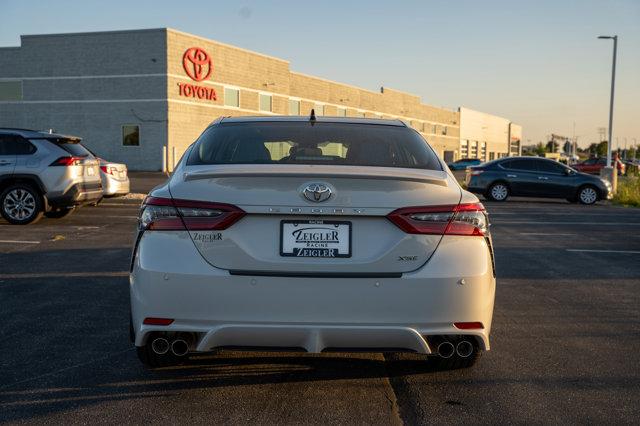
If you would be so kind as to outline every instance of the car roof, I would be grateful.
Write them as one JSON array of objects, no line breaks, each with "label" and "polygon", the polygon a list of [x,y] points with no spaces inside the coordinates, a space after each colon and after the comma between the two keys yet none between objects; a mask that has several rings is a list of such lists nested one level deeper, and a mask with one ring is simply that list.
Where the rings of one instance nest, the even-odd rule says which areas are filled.
[{"label": "car roof", "polygon": [[0,127],[0,134],[12,134],[21,136],[28,139],[40,139],[44,138],[65,139],[69,139],[77,141],[81,141],[81,138],[76,136],[62,134],[42,131],[38,131],[29,129],[17,128],[10,128]]},{"label": "car roof", "polygon": [[[222,117],[211,124],[230,123],[272,122],[310,122],[310,116],[286,116],[274,115],[272,116],[248,116]],[[339,123],[362,124],[382,125],[402,127],[409,127],[404,121],[397,119],[386,119],[368,118],[346,117],[324,116],[316,116],[315,122],[328,123]]]}]

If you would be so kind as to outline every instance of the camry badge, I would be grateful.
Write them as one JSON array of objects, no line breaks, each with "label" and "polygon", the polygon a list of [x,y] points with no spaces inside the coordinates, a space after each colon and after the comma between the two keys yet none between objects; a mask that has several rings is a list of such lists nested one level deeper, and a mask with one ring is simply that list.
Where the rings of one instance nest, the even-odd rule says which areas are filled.
[{"label": "camry badge", "polygon": [[302,191],[302,195],[308,200],[314,202],[322,202],[327,200],[331,197],[332,193],[331,189],[326,184],[318,183],[312,183],[307,185],[306,185]]}]

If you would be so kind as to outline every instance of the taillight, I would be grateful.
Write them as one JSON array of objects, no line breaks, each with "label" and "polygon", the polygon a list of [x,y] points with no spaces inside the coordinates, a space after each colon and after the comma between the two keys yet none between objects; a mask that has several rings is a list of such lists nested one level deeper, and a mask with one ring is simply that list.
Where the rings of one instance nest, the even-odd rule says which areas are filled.
[{"label": "taillight", "polygon": [[224,230],[242,218],[246,213],[241,209],[235,206],[227,204],[175,199],[152,197],[147,197],[143,204],[139,219],[139,229],[144,230]]},{"label": "taillight", "polygon": [[70,156],[66,156],[64,157],[60,157],[50,164],[50,166],[72,166],[81,164],[83,158],[81,157]]},{"label": "taillight", "polygon": [[437,206],[415,207],[400,208],[390,213],[387,218],[405,232],[412,234],[455,235],[482,236],[488,233],[489,222],[484,207],[481,203],[465,203],[467,204]]},{"label": "taillight", "polygon": [[117,172],[117,168],[112,166],[100,166],[100,168],[104,173],[108,174],[113,175]]}]

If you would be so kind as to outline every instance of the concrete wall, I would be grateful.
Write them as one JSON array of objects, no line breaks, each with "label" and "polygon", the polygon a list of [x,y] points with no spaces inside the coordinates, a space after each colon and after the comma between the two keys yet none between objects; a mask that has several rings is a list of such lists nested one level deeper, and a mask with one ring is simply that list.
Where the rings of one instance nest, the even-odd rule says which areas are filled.
[{"label": "concrete wall", "polygon": [[[0,102],[0,126],[39,129],[54,129],[59,132],[79,135],[90,149],[112,161],[125,162],[131,169],[156,170],[161,169],[161,146],[166,143],[166,29],[152,30],[26,36],[22,36],[20,48],[0,48],[0,79],[22,79],[23,97],[21,102]],[[122,146],[122,127],[125,123],[140,125],[140,146]]]},{"label": "concrete wall", "polygon": [[[311,109],[324,110],[324,115],[338,115],[339,108],[345,108],[347,117],[393,118],[403,120],[422,133],[439,155],[449,159],[460,158],[460,138],[487,142],[487,152],[508,153],[508,120],[464,108],[459,112],[424,104],[418,96],[387,88],[373,91],[291,71],[288,61],[268,56],[170,29],[22,36],[22,47],[0,48],[0,80],[17,79],[23,83],[23,99],[19,101],[0,101],[0,126],[55,130],[83,137],[87,146],[105,158],[126,163],[132,170],[159,170],[162,165],[162,147],[168,145],[168,167],[173,168],[173,152],[177,161],[185,150],[212,121],[221,116],[289,114],[289,99],[300,100],[300,114],[308,115]],[[186,50],[193,47],[204,49],[212,59],[213,68],[209,78],[195,82],[185,71],[182,58]],[[140,147],[122,146],[122,128],[124,124],[140,125]],[[179,90],[187,84],[216,94],[216,99],[187,96]],[[239,107],[225,105],[225,88],[239,90]],[[270,112],[258,109],[260,94],[271,96],[273,108]]]},{"label": "concrete wall", "polygon": [[[485,161],[506,156],[509,154],[509,127],[510,123],[508,119],[473,110],[461,106],[460,111],[460,154],[461,158],[478,158]],[[486,155],[482,159],[482,147],[484,143]],[[464,147],[468,140],[468,151],[466,155]],[[477,152],[473,148],[477,146]]]},{"label": "concrete wall", "polygon": [[[287,61],[169,29],[167,33],[167,46],[169,117],[168,136],[171,149],[175,148],[178,158],[210,122],[219,116],[289,114],[289,99],[300,100],[300,115],[309,115],[312,108],[318,109],[321,104],[325,115],[337,115],[338,108],[346,108],[347,117],[370,117],[399,118],[411,123],[427,139],[441,156],[446,151],[456,152],[459,145],[459,112],[422,104],[417,96],[385,88],[376,92],[291,71]],[[185,73],[182,60],[185,51],[193,46],[204,49],[212,58],[213,70],[209,78],[196,83]],[[179,84],[186,83],[216,89],[217,100],[189,98],[180,95]],[[224,87],[240,90],[240,106],[236,108],[224,105]],[[258,100],[260,92],[272,96],[273,109],[270,113],[258,110]]]}]

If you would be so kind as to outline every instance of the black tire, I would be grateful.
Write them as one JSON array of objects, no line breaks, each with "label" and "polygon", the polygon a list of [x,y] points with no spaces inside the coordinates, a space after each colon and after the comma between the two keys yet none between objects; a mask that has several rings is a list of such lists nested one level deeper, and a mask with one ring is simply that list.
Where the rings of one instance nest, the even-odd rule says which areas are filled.
[{"label": "black tire", "polygon": [[474,366],[477,361],[480,357],[482,351],[476,349],[470,357],[463,358],[455,354],[449,358],[443,358],[439,356],[430,357],[428,362],[432,362],[435,369],[442,371],[459,369],[470,368]]},{"label": "black tire", "polygon": [[162,355],[157,354],[151,349],[151,345],[149,343],[141,347],[136,347],[138,358],[146,368],[153,369],[167,367],[177,365],[186,359],[188,357],[177,357],[169,352]]},{"label": "black tire", "polygon": [[[44,201],[42,196],[36,188],[28,184],[22,183],[10,184],[0,195],[0,213],[7,222],[17,225],[24,225],[34,223],[42,218],[44,211]],[[10,208],[20,201],[24,207],[18,211],[15,211]]]},{"label": "black tire", "polygon": [[599,200],[600,196],[598,189],[593,186],[589,185],[584,185],[578,189],[577,196],[577,200],[582,204],[586,205],[590,205],[594,204]]},{"label": "black tire", "polygon": [[485,196],[489,199],[494,201],[501,202],[506,200],[510,194],[509,188],[507,184],[503,182],[495,182],[489,187]]},{"label": "black tire", "polygon": [[60,209],[55,209],[44,213],[44,216],[48,218],[52,218],[57,219],[65,217],[71,215],[75,210],[75,208],[62,208]]}]

